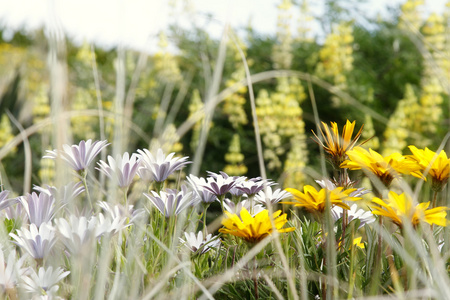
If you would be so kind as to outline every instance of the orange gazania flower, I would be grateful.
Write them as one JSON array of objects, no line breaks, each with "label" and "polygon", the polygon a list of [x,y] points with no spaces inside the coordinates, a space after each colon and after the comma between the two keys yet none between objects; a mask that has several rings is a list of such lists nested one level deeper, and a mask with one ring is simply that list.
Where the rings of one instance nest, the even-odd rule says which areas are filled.
[{"label": "orange gazania flower", "polygon": [[312,131],[314,135],[313,140],[320,146],[329,154],[331,162],[338,168],[341,163],[346,159],[346,152],[352,149],[356,144],[362,133],[364,125],[362,125],[360,129],[356,135],[352,138],[355,126],[355,121],[351,122],[348,119],[342,130],[342,136],[340,136],[338,128],[337,123],[331,121],[331,127],[330,129],[326,123],[321,122],[324,130],[320,129],[321,139]]},{"label": "orange gazania flower", "polygon": [[398,153],[394,153],[388,156],[384,157],[377,152],[371,149],[367,150],[361,147],[355,147],[355,148],[347,152],[349,159],[340,164],[341,168],[347,168],[351,170],[357,170],[361,169],[371,173],[378,177],[383,184],[388,187],[391,183],[393,179],[400,177],[400,174],[410,174],[416,177],[424,179],[424,177],[421,172],[421,167],[415,162]]},{"label": "orange gazania flower", "polygon": [[450,160],[447,156],[445,151],[441,150],[439,154],[427,148],[423,149],[419,149],[412,145],[409,148],[413,154],[406,157],[418,163],[421,168],[421,170],[428,173],[432,179],[432,190],[440,192],[445,186],[450,176]]},{"label": "orange gazania flower", "polygon": [[430,209],[428,209],[430,202],[419,203],[414,207],[412,199],[407,193],[398,194],[392,191],[388,195],[388,199],[381,199],[376,197],[371,201],[380,206],[373,206],[373,214],[387,217],[400,227],[402,227],[405,221],[411,222],[412,226],[415,227],[422,221],[431,225],[435,224],[439,226],[446,226],[448,222],[446,218],[448,208],[443,206]]}]

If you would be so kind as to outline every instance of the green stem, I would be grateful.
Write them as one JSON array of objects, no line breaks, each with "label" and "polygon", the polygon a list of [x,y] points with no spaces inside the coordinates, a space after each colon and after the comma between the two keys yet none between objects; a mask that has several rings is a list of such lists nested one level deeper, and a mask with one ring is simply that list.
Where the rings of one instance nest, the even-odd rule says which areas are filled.
[{"label": "green stem", "polygon": [[250,204],[250,213],[253,217],[254,209],[254,205],[253,200],[254,196],[250,196],[249,198]]},{"label": "green stem", "polygon": [[[355,281],[355,278],[356,274],[354,274],[354,262],[355,250],[356,246],[355,246],[352,241],[351,247],[350,260],[349,280],[349,288],[348,295],[347,299],[352,299],[353,297],[353,293]],[[354,228],[353,228],[351,236],[353,242],[354,236]]]},{"label": "green stem", "polygon": [[87,197],[91,210],[93,210],[93,206],[89,191],[87,183],[87,170],[84,170],[82,173],[83,176],[82,177],[83,186],[84,186]]},{"label": "green stem", "polygon": [[326,237],[325,230],[324,230],[326,225],[325,220],[325,218],[323,218],[322,227],[322,245],[321,245],[323,252],[322,262],[323,268],[323,280],[321,284],[322,292],[322,299],[327,299],[327,289],[326,262]]},{"label": "green stem", "polygon": [[345,252],[345,248],[344,250],[345,244],[345,237],[348,220],[348,211],[345,209],[343,209],[342,226],[342,232],[341,243],[343,252]]},{"label": "green stem", "polygon": [[256,256],[254,256],[254,272],[253,277],[255,293],[255,299],[257,300],[259,299],[258,286],[257,275],[257,271]]},{"label": "green stem", "polygon": [[203,217],[203,227],[204,237],[208,236],[207,235],[207,231],[206,218],[207,210],[210,204],[211,203],[206,203],[202,206],[204,206]]},{"label": "green stem", "polygon": [[126,212],[128,212],[128,201],[127,199],[128,187],[122,189],[124,195],[124,199],[125,207]]},{"label": "green stem", "polygon": [[433,195],[432,208],[435,208],[436,207],[437,199],[438,191],[434,191]]},{"label": "green stem", "polygon": [[380,232],[378,232],[377,239],[377,250],[375,256],[376,254],[374,261],[373,260],[372,273],[371,271],[373,281],[371,287],[370,292],[369,290],[370,295],[376,295],[376,292],[377,294],[379,288],[379,284],[381,280],[382,264],[382,241],[383,243],[381,229],[382,231],[383,220],[382,216],[379,216],[379,224]]},{"label": "green stem", "polygon": [[156,192],[159,194],[163,188],[164,186],[165,181],[159,182],[154,181],[156,182],[153,184],[155,184]]},{"label": "green stem", "polygon": [[222,213],[223,212],[225,212],[224,205],[224,201],[225,195],[220,195],[218,196],[217,196],[221,204]]}]

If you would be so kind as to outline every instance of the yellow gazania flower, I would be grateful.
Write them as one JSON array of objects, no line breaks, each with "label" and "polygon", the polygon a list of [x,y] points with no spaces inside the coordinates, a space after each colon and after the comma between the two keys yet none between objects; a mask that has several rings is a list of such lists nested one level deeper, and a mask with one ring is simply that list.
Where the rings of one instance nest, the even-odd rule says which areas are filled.
[{"label": "yellow gazania flower", "polygon": [[346,156],[346,152],[354,147],[361,135],[364,125],[362,125],[360,129],[353,139],[352,138],[353,133],[355,125],[355,120],[351,123],[348,119],[343,127],[342,134],[340,137],[338,128],[337,123],[331,121],[331,128],[329,128],[325,122],[321,122],[324,130],[320,129],[320,133],[323,138],[323,142],[312,130],[314,136],[313,140],[327,152],[331,157],[332,162],[338,167],[345,160]]},{"label": "yellow gazania flower", "polygon": [[325,205],[328,195],[331,205],[342,207],[344,209],[351,209],[343,200],[360,200],[360,197],[352,197],[348,195],[357,189],[349,189],[343,190],[343,187],[338,187],[332,190],[324,189],[317,191],[314,187],[310,185],[305,185],[303,193],[296,189],[291,188],[287,188],[286,191],[292,194],[294,198],[294,201],[288,202],[281,202],[287,204],[292,204],[299,207],[303,207],[307,210],[311,212],[316,212],[323,213],[325,209]]},{"label": "yellow gazania flower", "polygon": [[446,226],[447,222],[446,218],[447,214],[446,210],[450,209],[446,207],[439,207],[428,209],[430,202],[420,203],[413,207],[413,202],[411,197],[406,192],[399,195],[391,190],[388,195],[388,199],[381,199],[376,197],[371,201],[380,206],[374,206],[372,213],[378,215],[387,217],[400,227],[402,227],[404,220],[409,220],[415,228],[422,220],[430,225],[435,224],[439,226]]},{"label": "yellow gazania flower", "polygon": [[[354,246],[361,248],[359,249],[363,249],[365,248],[365,244],[361,241],[362,239],[362,237],[357,237],[359,238],[354,238],[352,242],[352,245],[356,245]],[[342,241],[339,241],[338,248],[339,249],[341,249],[342,245]],[[351,249],[351,245],[350,248],[348,249]]]},{"label": "yellow gazania flower", "polygon": [[362,241],[361,243],[362,237],[357,237],[359,238],[355,238],[353,241],[353,245],[354,245],[360,248],[360,249],[364,249],[365,247],[365,245]]},{"label": "yellow gazania flower", "polygon": [[219,229],[219,232],[229,234],[243,238],[246,241],[250,243],[257,243],[269,235],[271,235],[273,230],[271,219],[273,219],[276,230],[281,233],[295,231],[294,227],[281,229],[287,221],[287,214],[281,214],[281,210],[276,211],[270,218],[268,210],[263,210],[253,217],[244,207],[240,212],[240,217],[236,214],[232,214],[226,211],[225,212],[228,218],[225,218],[222,222],[223,228]]},{"label": "yellow gazania flower", "polygon": [[398,153],[394,153],[388,156],[384,157],[377,152],[371,149],[367,150],[361,147],[355,147],[355,148],[347,152],[349,159],[345,161],[341,164],[341,168],[347,168],[351,170],[357,170],[362,169],[371,172],[376,176],[387,186],[391,185],[392,180],[399,177],[399,174],[410,174],[416,177],[424,179],[424,177],[420,171],[421,167],[415,162]]},{"label": "yellow gazania flower", "polygon": [[446,152],[442,150],[439,154],[427,148],[423,149],[419,149],[412,145],[408,147],[414,155],[407,156],[407,158],[417,162],[423,171],[427,170],[432,179],[432,189],[436,191],[441,191],[445,186],[450,176],[450,160],[447,156]]}]

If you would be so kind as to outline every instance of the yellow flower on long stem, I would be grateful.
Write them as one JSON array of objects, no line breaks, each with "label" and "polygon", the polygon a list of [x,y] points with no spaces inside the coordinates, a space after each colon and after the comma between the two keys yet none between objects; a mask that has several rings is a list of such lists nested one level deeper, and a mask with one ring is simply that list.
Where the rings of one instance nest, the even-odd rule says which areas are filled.
[{"label": "yellow flower on long stem", "polygon": [[407,193],[398,194],[392,191],[388,195],[388,199],[382,199],[375,197],[372,202],[380,206],[373,206],[373,210],[372,213],[376,215],[384,216],[390,219],[402,229],[405,220],[409,221],[413,227],[416,227],[422,220],[430,225],[435,224],[439,226],[446,226],[448,222],[446,218],[448,208],[444,206],[428,209],[430,202],[419,203],[414,207],[412,199]]},{"label": "yellow flower on long stem", "polygon": [[419,149],[412,145],[409,148],[413,154],[406,157],[411,160],[416,162],[421,168],[421,170],[428,174],[432,179],[432,189],[437,192],[441,191],[447,183],[450,176],[450,160],[444,150],[441,150],[439,154],[427,148],[423,149]]},{"label": "yellow flower on long stem", "polygon": [[362,237],[357,237],[359,238],[354,238],[353,241],[353,245],[354,245],[360,248],[360,249],[364,249],[365,248],[365,244],[361,241],[362,239]]},{"label": "yellow flower on long stem", "polygon": [[253,217],[247,210],[245,207],[240,212],[240,217],[236,214],[232,214],[226,211],[224,213],[228,216],[222,222],[223,228],[219,229],[219,232],[229,234],[240,237],[250,243],[257,243],[272,233],[274,228],[272,227],[271,218],[273,221],[276,231],[281,233],[294,231],[295,227],[281,229],[287,222],[287,214],[281,214],[281,210],[276,211],[270,218],[268,210],[263,210]]},{"label": "yellow flower on long stem", "polygon": [[360,129],[353,139],[352,137],[355,125],[355,121],[351,122],[348,119],[342,130],[342,136],[340,136],[337,124],[338,123],[332,122],[331,123],[330,129],[326,123],[322,122],[323,130],[320,128],[320,133],[323,139],[323,141],[312,131],[314,135],[313,140],[320,146],[330,155],[332,163],[338,168],[341,163],[346,159],[346,152],[352,149],[356,144],[361,135],[364,125],[362,125]]},{"label": "yellow flower on long stem", "polygon": [[316,213],[314,212],[323,213],[325,210],[325,205],[328,197],[329,198],[330,204],[341,207],[345,209],[350,209],[350,207],[342,201],[347,200],[352,201],[362,199],[359,197],[352,197],[349,195],[357,189],[348,189],[344,190],[343,187],[338,187],[332,190],[322,189],[318,191],[312,186],[306,185],[303,192],[293,188],[287,188],[286,191],[292,194],[294,198],[294,201],[286,201],[281,203],[288,204],[292,204],[298,207],[302,207],[311,212]]},{"label": "yellow flower on long stem", "polygon": [[387,187],[390,185],[393,179],[400,177],[400,174],[409,174],[419,178],[425,179],[421,172],[421,167],[415,162],[398,153],[394,153],[388,156],[384,157],[377,152],[371,149],[367,150],[361,147],[355,147],[355,148],[347,152],[349,159],[345,161],[341,164],[341,168],[346,168],[352,170],[357,170],[362,169],[371,173],[378,177],[383,184]]}]

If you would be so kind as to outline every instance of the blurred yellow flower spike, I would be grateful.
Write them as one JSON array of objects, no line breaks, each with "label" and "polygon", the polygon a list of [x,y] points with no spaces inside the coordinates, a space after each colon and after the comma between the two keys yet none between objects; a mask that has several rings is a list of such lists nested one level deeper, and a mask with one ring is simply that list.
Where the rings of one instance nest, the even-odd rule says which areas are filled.
[{"label": "blurred yellow flower spike", "polygon": [[306,185],[303,192],[293,188],[287,188],[286,191],[292,194],[294,198],[294,201],[286,201],[281,203],[288,204],[292,204],[298,207],[302,207],[311,212],[316,213],[323,213],[325,210],[325,206],[328,196],[331,205],[342,207],[344,209],[351,209],[347,204],[342,201],[346,200],[349,201],[353,201],[363,199],[360,197],[354,197],[349,195],[357,189],[343,189],[343,187],[338,187],[332,190],[324,189],[317,191],[314,187],[310,185]]},{"label": "blurred yellow flower spike", "polygon": [[357,170],[361,169],[369,172],[378,177],[383,184],[387,187],[391,184],[392,180],[400,177],[400,174],[409,174],[419,178],[425,179],[421,172],[421,168],[417,162],[413,161],[398,153],[394,153],[388,156],[384,157],[377,152],[371,149],[367,150],[361,147],[355,147],[355,148],[347,152],[349,159],[343,162],[340,167],[352,170]]},{"label": "blurred yellow flower spike", "polygon": [[342,136],[340,136],[338,128],[337,123],[331,121],[331,125],[330,129],[326,123],[321,122],[324,130],[320,129],[320,134],[322,138],[320,138],[312,131],[314,135],[313,140],[320,146],[330,155],[332,163],[338,168],[342,162],[346,159],[346,152],[352,149],[356,144],[361,135],[364,125],[362,125],[360,129],[353,139],[352,137],[355,126],[355,121],[351,122],[348,119],[342,130]]},{"label": "blurred yellow flower spike", "polygon": [[450,160],[447,156],[445,151],[441,150],[439,154],[427,148],[423,149],[419,149],[412,145],[409,148],[413,154],[406,157],[413,161],[417,162],[423,172],[428,174],[432,179],[432,189],[435,191],[440,191],[444,188],[447,183],[450,176]]},{"label": "blurred yellow flower spike", "polygon": [[372,206],[373,210],[372,213],[376,215],[384,216],[390,219],[401,228],[403,227],[403,221],[408,220],[415,228],[422,221],[431,225],[435,224],[439,226],[447,226],[448,222],[446,218],[447,214],[446,210],[450,209],[444,206],[428,209],[430,202],[419,203],[414,207],[412,199],[407,193],[398,194],[392,191],[388,195],[388,199],[381,199],[376,197],[371,201],[379,206]]},{"label": "blurred yellow flower spike", "polygon": [[255,244],[257,243],[272,233],[274,228],[272,226],[271,219],[273,219],[273,223],[277,231],[281,233],[294,231],[295,227],[281,229],[287,222],[287,214],[281,214],[281,210],[276,211],[272,216],[269,216],[268,210],[264,210],[253,217],[247,210],[245,207],[240,212],[240,217],[236,214],[232,214],[226,211],[224,212],[228,217],[221,221],[224,228],[219,229],[219,232],[236,236],[241,238],[250,243]]}]

